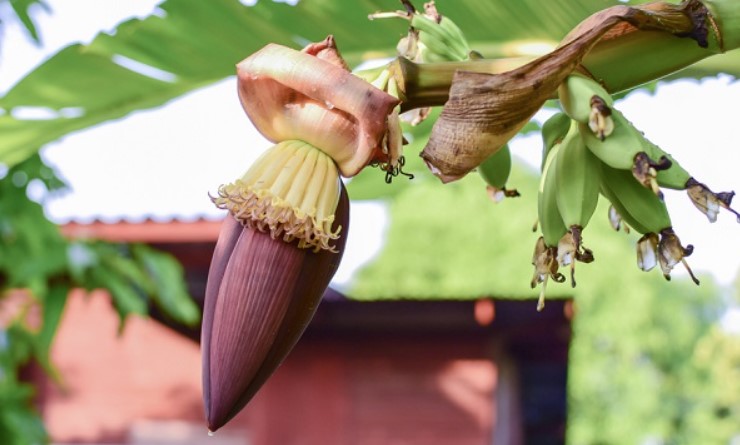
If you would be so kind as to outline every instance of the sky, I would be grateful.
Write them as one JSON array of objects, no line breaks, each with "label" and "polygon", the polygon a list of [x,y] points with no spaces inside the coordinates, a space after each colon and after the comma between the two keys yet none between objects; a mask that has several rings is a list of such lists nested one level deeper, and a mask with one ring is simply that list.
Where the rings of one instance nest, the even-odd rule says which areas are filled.
[{"label": "sky", "polygon": [[[140,220],[147,217],[165,221],[175,215],[186,220],[201,217],[217,219],[224,215],[209,202],[207,192],[214,193],[219,184],[230,181],[242,174],[257,155],[270,145],[251,127],[236,98],[235,82],[232,78],[187,95],[159,109],[139,112],[125,118],[73,134],[49,145],[43,151],[44,157],[55,165],[71,187],[71,192],[45,203],[48,215],[57,222],[102,220],[111,222],[119,219]],[[732,111],[740,101],[740,82],[733,83],[728,77],[720,76],[699,81],[684,81],[661,84],[656,94],[637,91],[617,103],[617,107],[653,141],[672,154],[699,180],[706,183],[715,191],[740,190],[740,139],[737,135],[737,113]],[[31,44],[17,24],[10,22],[3,24],[0,60],[0,94],[48,56],[70,43],[90,41],[100,30],[110,30],[124,18],[147,16],[159,2],[152,0],[125,2],[118,0],[46,0],[52,10],[51,15],[41,11],[36,15],[43,42],[40,48]],[[689,260],[696,272],[712,271],[720,284],[729,286],[740,269],[740,226],[729,212],[722,212],[717,223],[711,224],[692,206],[684,192],[667,191],[666,198],[676,230],[682,241],[696,246]],[[388,221],[383,205],[373,203],[353,203],[347,250],[334,283],[340,287],[350,281],[354,271],[378,252]],[[539,167],[541,145],[539,135],[515,138],[511,149],[519,160]]]}]

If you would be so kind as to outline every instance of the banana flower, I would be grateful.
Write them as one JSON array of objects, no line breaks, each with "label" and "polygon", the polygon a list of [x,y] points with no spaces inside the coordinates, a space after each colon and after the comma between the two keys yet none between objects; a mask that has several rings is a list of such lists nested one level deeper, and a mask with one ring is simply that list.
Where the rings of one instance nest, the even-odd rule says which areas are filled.
[{"label": "banana flower", "polygon": [[220,187],[213,201],[219,208],[228,210],[214,253],[207,284],[202,329],[203,400],[209,431],[216,431],[238,414],[285,358],[305,330],[340,262],[347,236],[349,201],[339,175],[352,176],[372,162],[391,162],[383,146],[389,132],[389,119],[399,100],[350,73],[331,36],[322,42],[309,45],[301,52],[272,43],[238,64],[238,94],[246,114],[259,131],[276,145],[266,151],[241,178]]}]

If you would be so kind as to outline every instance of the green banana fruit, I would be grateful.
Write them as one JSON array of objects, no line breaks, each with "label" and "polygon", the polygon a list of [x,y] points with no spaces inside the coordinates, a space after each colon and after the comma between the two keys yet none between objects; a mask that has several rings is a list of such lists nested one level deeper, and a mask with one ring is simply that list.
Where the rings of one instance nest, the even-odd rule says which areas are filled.
[{"label": "green banana fruit", "polygon": [[548,154],[540,181],[538,196],[538,214],[542,235],[538,238],[532,258],[532,263],[534,267],[534,274],[531,281],[531,287],[534,288],[538,283],[542,284],[536,309],[541,312],[544,308],[546,290],[549,279],[559,282],[565,281],[565,277],[559,272],[558,247],[560,239],[568,232],[559,213],[555,196],[556,188],[555,178],[557,163],[557,155],[560,148],[560,143],[556,143]]},{"label": "green banana fruit", "polygon": [[593,262],[593,253],[582,245],[582,232],[590,220],[598,204],[600,177],[600,162],[585,145],[579,133],[577,122],[573,121],[570,131],[561,144],[557,152],[555,177],[556,189],[555,193],[557,206],[561,217],[569,233],[561,238],[558,247],[558,260],[562,266],[570,265],[571,273],[571,286],[576,287],[575,274],[575,261],[587,262]]},{"label": "green banana fruit", "polygon": [[[571,120],[564,112],[557,112],[544,122],[541,129],[541,135],[543,140],[543,144],[540,168],[543,177],[544,177],[545,165],[550,152],[555,145],[560,143],[565,137],[570,127]],[[539,219],[536,219],[531,230],[535,233],[538,229]]]},{"label": "green banana fruit", "polygon": [[[631,215],[626,209],[617,196],[605,182],[602,177],[600,185],[600,192],[611,204],[612,209],[619,217],[621,224],[625,224],[641,234],[651,233],[650,231]],[[610,215],[610,222],[614,219],[613,215]],[[615,226],[614,222],[612,225]]]},{"label": "green banana fruit", "polygon": [[440,19],[439,25],[447,36],[449,40],[455,43],[459,47],[458,52],[464,52],[468,59],[470,54],[471,50],[466,38],[463,32],[454,21],[447,16],[441,16]]},{"label": "green banana fruit", "polygon": [[698,210],[705,214],[710,222],[716,222],[718,213],[720,208],[724,208],[735,215],[740,223],[740,213],[730,207],[735,192],[723,192],[715,193],[709,187],[693,178],[690,173],[677,162],[672,156],[645,138],[645,144],[647,148],[657,155],[658,154],[667,161],[668,168],[658,170],[655,178],[659,186],[676,190],[686,190],[688,195],[692,202]]},{"label": "green banana fruit", "polygon": [[558,157],[558,153],[561,148],[561,144],[555,144],[548,156],[546,160],[545,165],[540,181],[538,193],[538,214],[540,229],[547,247],[556,247],[563,236],[568,230],[564,223],[557,204],[557,191],[556,174]]},{"label": "green banana fruit", "polygon": [[670,280],[670,271],[679,263],[683,264],[694,283],[700,284],[685,259],[693,252],[693,246],[689,245],[683,247],[673,230],[668,212],[664,202],[650,190],[644,187],[631,175],[629,171],[614,169],[602,163],[601,167],[602,183],[602,189],[625,221],[636,230],[644,235],[637,243],[637,263],[639,268],[644,271],[651,270],[656,264],[656,258],[665,279]]},{"label": "green banana fruit", "polygon": [[472,51],[461,29],[449,18],[438,13],[433,1],[425,3],[423,12],[418,11],[408,2],[404,2],[406,11],[377,12],[368,16],[369,20],[391,18],[400,18],[409,21],[410,25],[408,36],[401,39],[397,48],[401,55],[417,62],[439,62],[467,60],[479,54]]},{"label": "green banana fruit", "polygon": [[559,211],[565,225],[569,229],[575,226],[582,229],[588,224],[598,204],[600,176],[599,169],[599,160],[588,150],[579,134],[577,125],[575,121],[568,134],[563,141],[558,151],[556,167],[556,198]]},{"label": "green banana fruit", "polygon": [[682,190],[686,189],[686,185],[691,177],[688,171],[683,168],[673,157],[673,156],[643,136],[642,141],[643,151],[653,157],[653,159],[660,160],[664,159],[664,163],[669,167],[657,171],[656,179],[659,186],[676,190]]},{"label": "green banana fruit", "polygon": [[419,40],[430,52],[435,54],[448,61],[456,61],[465,60],[469,57],[470,49],[460,29],[455,25],[451,19],[444,17],[438,22],[433,18],[425,14],[414,13],[409,24],[419,32],[418,36]]},{"label": "green banana fruit", "polygon": [[544,171],[544,166],[549,153],[555,144],[562,142],[569,130],[571,125],[571,120],[569,116],[562,112],[558,112],[549,118],[543,123],[541,131],[543,142],[542,158],[540,167],[540,171]]},{"label": "green banana fruit", "polygon": [[580,123],[579,126],[583,140],[588,148],[605,164],[614,169],[629,170],[633,168],[637,155],[644,152],[650,160],[660,159],[662,154],[653,149],[654,145],[645,139],[644,135],[639,131],[617,109],[612,109],[612,118],[614,122],[614,128],[612,133],[602,140],[591,131],[587,124]]},{"label": "green banana fruit", "polygon": [[671,227],[671,220],[665,203],[649,189],[642,186],[634,177],[629,170],[615,169],[602,162],[601,167],[602,191],[612,204],[625,221],[636,230],[643,234],[652,232],[659,233],[663,230]]},{"label": "green banana fruit", "polygon": [[567,77],[565,81],[559,86],[558,91],[559,99],[565,113],[573,119],[584,124],[589,123],[592,117],[594,96],[598,97],[602,101],[605,106],[609,108],[613,107],[613,100],[611,96],[596,80],[581,74],[573,73]]},{"label": "green banana fruit", "polygon": [[487,158],[479,167],[478,171],[481,176],[488,185],[489,192],[494,201],[498,202],[505,197],[518,197],[520,195],[516,189],[507,189],[506,184],[510,175],[512,164],[512,159],[510,149],[507,144]]}]

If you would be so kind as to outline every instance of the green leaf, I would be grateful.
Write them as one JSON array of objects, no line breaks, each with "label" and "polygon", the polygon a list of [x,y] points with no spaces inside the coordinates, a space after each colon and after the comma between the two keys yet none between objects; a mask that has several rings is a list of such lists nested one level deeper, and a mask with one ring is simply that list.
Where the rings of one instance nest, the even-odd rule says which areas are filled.
[{"label": "green leaf", "polygon": [[51,169],[43,164],[37,155],[9,169],[4,178],[0,179],[0,246],[0,277],[4,278],[3,286],[28,288],[38,296],[46,291],[46,279],[64,272],[67,268],[65,250],[66,242],[60,233],[58,227],[46,219],[41,205],[29,199],[27,193],[29,185],[34,181],[41,181],[49,188],[57,187],[58,183]]},{"label": "green leaf", "polygon": [[100,260],[104,267],[108,268],[138,290],[144,294],[150,295],[156,292],[156,288],[150,276],[144,268],[136,259],[132,258],[129,246],[116,244],[117,245],[100,243],[98,246]]},{"label": "green leaf", "polygon": [[50,352],[53,340],[60,322],[67,300],[70,288],[67,284],[54,284],[41,301],[42,317],[42,323],[40,331],[36,335],[36,359],[49,376],[57,382],[61,382],[61,377],[58,370],[54,367],[51,361]]},{"label": "green leaf", "polygon": [[99,266],[94,268],[90,271],[91,281],[97,285],[95,287],[107,289],[110,293],[114,306],[118,312],[121,323],[119,331],[123,330],[125,320],[128,315],[133,314],[145,315],[148,314],[148,307],[145,295],[138,288],[131,285],[133,284],[114,271],[104,267]]},{"label": "green leaf", "polygon": [[37,44],[41,43],[41,41],[35,24],[28,11],[35,5],[41,6],[48,11],[48,7],[42,0],[10,0],[10,3],[16,15],[25,28],[32,40]]},{"label": "green leaf", "polygon": [[49,439],[44,428],[41,418],[39,416],[26,400],[10,404],[0,403],[0,437],[3,437],[3,445],[36,445],[48,443]]},{"label": "green leaf", "polygon": [[[398,39],[405,34],[407,25],[403,20],[367,20],[368,13],[399,8],[398,2],[391,0],[367,0],[352,2],[341,0],[304,0],[293,6],[264,0],[249,8],[236,0],[213,0],[206,2],[183,0],[168,0],[161,4],[156,14],[144,19],[133,19],[120,24],[113,34],[102,33],[88,45],[71,45],[53,56],[30,73],[0,99],[0,108],[8,112],[0,117],[0,161],[9,165],[19,162],[45,144],[72,132],[140,110],[159,106],[186,93],[233,75],[236,63],[269,42],[299,47],[310,41],[319,41],[329,34],[334,35],[345,58],[352,66],[366,59],[392,56]],[[565,8],[561,3],[536,0],[505,1],[501,0],[439,0],[436,5],[441,12],[450,16],[466,33],[472,47],[488,56],[520,54],[532,51],[532,47],[552,47],[578,22],[593,12],[620,3],[615,0],[572,0]],[[722,71],[735,75],[740,74],[740,64],[728,54],[687,71],[687,75],[699,77]],[[21,119],[13,110],[20,107],[40,107],[52,115],[45,120]]]},{"label": "green leaf", "polygon": [[185,282],[183,269],[179,262],[171,255],[157,251],[145,245],[138,244],[132,246],[133,255],[136,260],[143,268],[148,275],[153,285],[152,296],[154,302],[164,313],[175,321],[190,326],[196,325],[200,319],[200,311],[187,290]]}]

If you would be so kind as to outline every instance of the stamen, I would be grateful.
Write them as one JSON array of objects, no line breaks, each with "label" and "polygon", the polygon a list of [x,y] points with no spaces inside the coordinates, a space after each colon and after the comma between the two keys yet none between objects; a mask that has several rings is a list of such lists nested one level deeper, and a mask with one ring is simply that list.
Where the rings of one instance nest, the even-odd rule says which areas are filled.
[{"label": "stamen", "polygon": [[700,281],[696,277],[693,272],[685,258],[682,258],[681,261],[683,265],[689,274],[692,280],[696,285],[700,285]]},{"label": "stamen", "polygon": [[663,156],[660,161],[656,162],[651,159],[645,152],[640,152],[635,156],[632,171],[634,178],[643,186],[651,190],[662,200],[664,198],[657,181],[657,171],[670,167],[671,163],[669,159]]},{"label": "stamen", "polygon": [[298,247],[337,252],[331,242],[338,239],[341,227],[332,230],[339,193],[339,178],[336,166],[329,157],[318,149],[300,141],[288,141],[276,145],[258,159],[245,175],[233,183],[220,186],[216,197],[211,196],[211,200],[219,208],[227,210],[246,227],[269,233],[272,238],[292,242],[297,240]]},{"label": "stamen", "polygon": [[545,277],[539,296],[537,306],[537,311],[540,312],[544,309],[545,305],[545,296],[547,284],[548,282],[547,277]]}]

